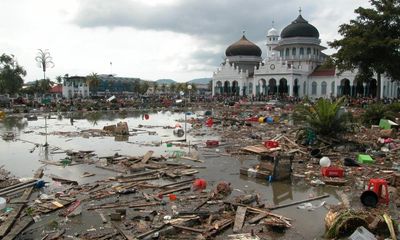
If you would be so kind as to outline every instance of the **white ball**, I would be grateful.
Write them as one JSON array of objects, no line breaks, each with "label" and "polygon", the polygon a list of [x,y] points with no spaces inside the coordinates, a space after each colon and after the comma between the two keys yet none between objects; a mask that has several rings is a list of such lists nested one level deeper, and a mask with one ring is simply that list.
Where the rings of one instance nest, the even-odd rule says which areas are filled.
[{"label": "white ball", "polygon": [[331,164],[331,162],[329,158],[327,157],[322,157],[319,162],[320,166],[323,167],[329,167]]}]

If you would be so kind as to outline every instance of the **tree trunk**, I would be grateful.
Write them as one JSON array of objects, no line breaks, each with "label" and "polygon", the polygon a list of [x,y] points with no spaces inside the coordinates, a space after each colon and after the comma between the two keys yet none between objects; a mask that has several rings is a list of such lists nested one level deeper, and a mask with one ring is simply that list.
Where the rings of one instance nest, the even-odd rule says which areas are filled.
[{"label": "tree trunk", "polygon": [[377,75],[377,93],[376,95],[378,99],[381,99],[382,98],[381,93],[381,84],[382,86],[381,81],[381,73],[378,72]]}]

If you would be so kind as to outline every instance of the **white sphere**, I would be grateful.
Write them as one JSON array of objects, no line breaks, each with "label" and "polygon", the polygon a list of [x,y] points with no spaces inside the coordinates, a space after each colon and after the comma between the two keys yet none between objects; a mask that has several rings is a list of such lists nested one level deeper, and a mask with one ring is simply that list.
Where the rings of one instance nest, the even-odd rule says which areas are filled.
[{"label": "white sphere", "polygon": [[319,162],[320,166],[323,167],[329,167],[331,164],[331,162],[329,158],[327,157],[322,157]]}]

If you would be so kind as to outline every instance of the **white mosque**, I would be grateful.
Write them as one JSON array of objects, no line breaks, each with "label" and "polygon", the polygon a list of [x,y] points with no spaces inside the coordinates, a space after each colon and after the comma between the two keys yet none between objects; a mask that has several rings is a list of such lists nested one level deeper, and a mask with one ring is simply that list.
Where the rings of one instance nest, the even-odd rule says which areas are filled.
[{"label": "white mosque", "polygon": [[[320,45],[319,33],[317,29],[303,18],[300,11],[299,16],[279,33],[277,29],[272,28],[267,32],[266,53],[266,58],[262,60],[262,51],[258,46],[250,41],[243,35],[241,39],[228,47],[225,52],[226,56],[225,60],[213,75],[213,85],[212,92],[213,96],[219,95],[232,96],[255,96],[266,95],[319,98],[348,95],[356,97],[361,96],[367,96],[376,97],[377,83],[376,78],[366,82],[355,79],[357,71],[340,73],[334,68],[328,68],[322,65],[327,56],[321,52],[327,48]],[[400,84],[382,76],[380,95],[384,98],[400,98]]]}]

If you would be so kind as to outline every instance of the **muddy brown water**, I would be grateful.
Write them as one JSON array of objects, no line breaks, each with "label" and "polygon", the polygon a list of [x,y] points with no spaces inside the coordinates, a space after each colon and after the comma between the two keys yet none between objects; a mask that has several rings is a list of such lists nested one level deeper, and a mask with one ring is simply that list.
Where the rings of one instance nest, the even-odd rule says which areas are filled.
[{"label": "muddy brown water", "polygon": [[[22,117],[13,117],[0,122],[0,135],[9,130],[14,132],[19,140],[13,141],[5,141],[0,138],[0,165],[4,165],[12,174],[20,178],[32,176],[34,171],[44,165],[39,160],[56,161],[65,158],[65,154],[57,153],[62,150],[93,150],[99,156],[108,156],[116,153],[124,155],[141,156],[149,150],[155,151],[155,156],[165,155],[174,151],[189,151],[189,149],[177,147],[166,147],[165,140],[181,139],[185,137],[178,138],[172,134],[172,129],[165,129],[161,126],[175,126],[178,120],[184,119],[184,114],[166,111],[149,113],[149,119],[142,118],[144,113],[114,113],[108,112],[86,116],[77,114],[64,114],[59,117],[53,114],[51,119],[47,119],[48,142],[50,146],[48,151],[41,147],[35,147],[34,143],[45,144],[44,128],[45,122],[43,116],[39,116],[38,121],[28,121]],[[185,163],[203,167],[196,176],[207,179],[209,188],[221,180],[230,182],[234,190],[232,196],[256,192],[260,194],[262,200],[270,205],[284,204],[327,193],[332,196],[322,200],[313,201],[314,206],[324,201],[328,204],[337,204],[339,200],[334,192],[337,188],[325,186],[312,187],[304,183],[302,179],[294,179],[284,182],[270,182],[239,175],[239,169],[243,166],[250,166],[257,162],[257,156],[247,156],[245,160],[226,156],[212,157],[213,152],[219,151],[223,153],[223,147],[215,149],[205,149],[199,148],[200,158],[206,162],[202,163],[185,161]],[[323,207],[310,211],[299,209],[295,206],[274,210],[274,212],[293,219],[293,227],[282,234],[270,234],[271,239],[322,239],[325,230],[324,219],[327,210]],[[157,126],[141,129],[158,132],[154,135],[142,134],[131,136],[125,141],[115,141],[114,137],[98,137],[66,136],[50,133],[55,132],[76,132],[87,129],[102,129],[103,125],[115,124],[120,121],[127,121],[129,128],[138,128],[138,125]],[[83,183],[91,182],[116,175],[116,173],[96,168],[92,165],[83,164],[65,167],[45,165],[45,178],[52,174]],[[96,212],[92,211],[70,219],[68,225],[71,233],[84,232],[88,229],[102,226],[101,220]],[[56,218],[51,216],[43,216],[42,220],[29,227],[25,232],[24,238],[38,239],[48,224]],[[189,141],[200,144],[206,140],[219,138],[211,130],[207,130],[207,135],[200,137],[187,136]],[[94,177],[80,178],[84,172],[96,173]],[[59,148],[55,153],[51,153],[55,146]],[[50,179],[49,187],[56,187],[53,183]],[[195,117],[200,116],[195,113],[187,117]],[[231,233],[229,229],[224,235]],[[71,115],[74,120],[71,125]]]}]

